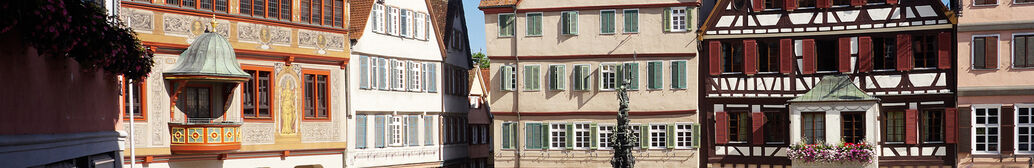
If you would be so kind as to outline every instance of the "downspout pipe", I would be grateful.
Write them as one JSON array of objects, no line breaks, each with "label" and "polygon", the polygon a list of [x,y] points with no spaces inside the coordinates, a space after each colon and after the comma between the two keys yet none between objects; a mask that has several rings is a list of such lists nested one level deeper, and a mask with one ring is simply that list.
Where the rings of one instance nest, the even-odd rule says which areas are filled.
[{"label": "downspout pipe", "polygon": [[[518,54],[518,48],[517,41],[518,43],[517,26],[517,12],[516,4],[512,6],[513,12],[513,28],[511,40],[512,40],[512,52],[515,59],[515,65],[514,69],[515,79],[519,79],[520,75],[519,70],[520,64],[520,60]],[[514,110],[516,114],[517,118],[517,128],[520,128],[521,123],[520,104],[520,91],[514,93]],[[514,140],[516,150],[515,159],[515,167],[520,167],[521,155],[520,138]],[[514,130],[515,133],[520,131],[519,130]],[[520,87],[515,87],[514,90],[516,90]],[[517,134],[519,138],[520,134]]]}]

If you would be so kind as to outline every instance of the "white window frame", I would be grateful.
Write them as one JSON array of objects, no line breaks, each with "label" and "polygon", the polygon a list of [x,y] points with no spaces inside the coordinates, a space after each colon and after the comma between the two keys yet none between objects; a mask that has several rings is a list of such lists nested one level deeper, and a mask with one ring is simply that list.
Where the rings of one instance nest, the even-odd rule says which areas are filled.
[{"label": "white window frame", "polygon": [[623,64],[613,63],[601,63],[599,67],[599,89],[602,91],[611,91],[616,90],[617,86],[617,67]]},{"label": "white window frame", "polygon": [[423,39],[423,35],[422,31],[424,21],[423,20],[424,15],[422,13],[416,12],[413,17],[413,21],[412,22],[414,26],[413,31],[413,35],[414,39]]},{"label": "white window frame", "polygon": [[397,116],[391,116],[391,122],[389,126],[390,131],[392,131],[392,134],[390,146],[401,146],[404,144],[403,139],[403,133],[402,129],[403,123],[402,125],[403,116],[395,115]]},{"label": "white window frame", "polygon": [[372,27],[374,32],[379,33],[384,33],[384,6],[380,4],[374,4],[373,11],[372,15],[373,15],[372,23],[371,28]]},{"label": "white window frame", "polygon": [[[505,65],[500,67],[502,69],[510,69],[511,74],[510,74],[509,78],[504,76],[502,80],[507,80],[507,78],[511,81],[510,85],[508,88],[505,86],[500,86],[502,91],[516,91],[517,87],[517,73],[516,65]],[[500,73],[503,71],[504,70],[500,70]],[[501,75],[505,75],[506,74],[499,74]]]},{"label": "white window frame", "polygon": [[379,66],[377,62],[378,58],[370,56],[371,57],[367,57],[367,60],[368,64],[366,68],[370,68],[368,70],[367,80],[368,84],[369,87],[366,89],[373,90],[377,90],[379,84],[377,80],[378,80],[377,76],[380,72],[378,70]]},{"label": "white window frame", "polygon": [[[637,143],[633,143],[633,149],[641,149],[641,143],[649,143],[647,142],[640,142],[642,141],[642,137],[641,128],[644,124],[638,123],[632,123],[628,125],[631,130],[630,134],[631,133],[633,135],[638,135],[636,136],[635,137],[635,141],[641,141]],[[617,129],[616,126],[615,129]]]},{"label": "white window frame", "polygon": [[[547,76],[549,77],[546,82],[548,86],[550,91],[561,91],[566,90],[565,85],[566,85],[566,81],[565,80],[567,76],[567,70],[566,65],[562,64],[549,64],[547,70]],[[563,68],[564,71],[555,78],[553,76],[555,72],[553,72],[553,67],[559,67]],[[555,84],[557,84],[557,88],[553,90],[552,86],[554,82],[559,82]]]},{"label": "white window frame", "polygon": [[[580,30],[579,27],[578,21],[578,17],[580,17],[580,12],[578,11],[561,11],[560,22],[561,26],[560,34],[563,35],[578,35]],[[574,14],[574,24],[571,28],[565,27],[569,25],[565,23],[564,23],[562,18],[568,14],[566,13],[570,13],[571,12],[575,13]],[[565,28],[572,30],[571,32],[566,33],[564,32]]]},{"label": "white window frame", "polygon": [[[541,83],[543,83],[541,79],[542,79],[541,72],[541,65],[537,64],[526,64],[522,66],[521,65],[522,69],[521,73],[523,74],[521,81],[523,85],[519,85],[523,87],[519,88],[523,91],[532,92],[543,90],[542,87]],[[529,83],[524,83],[525,79],[529,77],[532,77],[533,79],[537,79],[538,82],[532,83],[536,85],[535,89],[528,89],[526,88]],[[530,75],[528,73],[529,67],[536,67],[538,72],[535,73]]]},{"label": "white window frame", "polygon": [[[670,20],[669,18],[670,23],[668,24],[672,27],[669,28],[671,32],[685,32],[688,30],[689,18],[687,17],[687,13],[688,11],[686,7],[674,7],[670,8]],[[681,14],[676,14],[676,11],[678,11],[681,10]],[[682,21],[682,23],[678,24],[679,21]],[[677,19],[681,17],[681,20],[677,20]]]},{"label": "white window frame", "polygon": [[399,60],[394,60],[393,58],[392,62],[392,66],[394,67],[392,74],[392,80],[395,80],[395,85],[391,87],[393,90],[402,91],[406,90],[405,84],[405,69],[406,71],[405,61]]},{"label": "white window frame", "polygon": [[410,27],[410,22],[412,22],[411,11],[407,9],[402,9],[399,16],[399,31],[402,37],[412,38],[412,34],[411,32],[412,27]]},{"label": "white window frame", "polygon": [[410,86],[410,91],[419,92],[420,92],[424,89],[421,88],[422,84],[422,63],[411,61],[410,62],[410,66],[411,64],[410,71],[411,69],[410,78],[411,81]]},{"label": "white window frame", "polygon": [[566,130],[567,123],[550,123],[549,126],[549,149],[562,150],[566,149],[566,140],[567,136],[569,136]]},{"label": "white window frame", "polygon": [[[693,135],[693,123],[685,123],[677,122],[675,124],[675,128],[674,133],[676,134],[672,136],[676,139],[674,139],[675,149],[692,149],[694,144],[693,143],[693,137],[697,135]],[[680,145],[685,144],[687,145]]]},{"label": "white window frame", "polygon": [[[1034,132],[1028,132],[1027,136],[1029,136],[1027,144],[1028,144],[1028,151],[1021,151],[1019,147],[1020,144],[1019,137],[1021,135],[1018,128],[1027,127],[1029,131],[1034,131],[1034,104],[1022,104],[1018,103],[1014,105],[1014,115],[1015,113],[1014,125],[1016,125],[1016,129],[1014,129],[1014,143],[1015,145],[1014,152],[1018,154],[1034,154],[1034,139],[1029,139],[1034,137]],[[1026,115],[1031,122],[1024,124],[1020,124],[1019,121],[1020,114],[1019,111],[1022,107],[1028,109],[1028,115]]]},{"label": "white window frame", "polygon": [[[600,25],[599,27],[600,32],[598,32],[602,35],[611,35],[616,34],[617,30],[617,26],[616,22],[618,14],[616,12],[618,11],[614,9],[606,9],[604,10],[600,10],[599,13],[599,21]],[[614,30],[611,31],[614,31],[609,33],[603,32],[602,33],[603,21],[603,12],[613,12],[613,17],[611,18],[611,22]]]},{"label": "white window frame", "polygon": [[978,4],[977,5],[976,0],[971,0],[971,5],[975,7],[980,7],[995,6],[999,5],[1001,2],[1001,0],[995,0],[997,1],[993,4]]},{"label": "white window frame", "polygon": [[649,149],[665,149],[667,146],[667,124],[660,124],[654,123],[656,124],[650,124],[649,127],[649,136],[650,134],[649,143]]},{"label": "white window frame", "polygon": [[[985,34],[981,35],[973,35],[971,38],[969,47],[970,55],[970,61],[969,65],[970,65],[969,69],[972,70],[997,70],[1001,68],[1000,63],[1001,57],[1001,53],[1002,53],[1000,49],[1001,47],[999,42],[997,42],[1001,40],[1000,35],[1001,34]],[[992,69],[988,68],[978,69],[974,68],[975,66],[975,53],[974,44],[975,38],[979,38],[982,37],[996,37],[997,41],[994,42],[999,44],[998,45],[998,49],[997,47],[997,53],[995,62],[1000,66],[996,66],[996,68]],[[1010,55],[1012,51],[1011,52],[1012,47],[1010,47]],[[1010,41],[1010,46],[1013,44]],[[986,54],[985,56],[985,61],[986,59]],[[1008,66],[1012,67],[1012,65]]]},{"label": "white window frame", "polygon": [[[541,12],[530,12],[525,14],[525,18],[526,30],[526,35],[524,36],[531,37],[541,37],[543,33],[542,30],[543,30],[542,23],[543,22],[542,19],[544,16],[545,15]],[[530,34],[530,30],[526,27],[532,24],[528,21],[529,16],[533,14],[537,14],[539,17],[538,24],[539,28],[538,33],[540,33],[536,35]]]},{"label": "white window frame", "polygon": [[576,122],[572,124],[574,133],[570,134],[575,137],[571,138],[574,140],[573,145],[573,149],[578,150],[587,150],[591,148],[591,122]]},{"label": "white window frame", "polygon": [[399,11],[400,9],[396,7],[389,7],[388,15],[390,15],[385,18],[390,20],[385,22],[387,23],[385,24],[390,24],[388,28],[391,28],[391,30],[388,30],[388,34],[395,36],[397,36],[399,31],[398,22]]},{"label": "white window frame", "polygon": [[[972,126],[971,130],[973,134],[971,136],[971,144],[973,145],[972,150],[972,154],[999,154],[1001,150],[1001,116],[1002,118],[1001,104],[983,104],[981,105],[972,105],[971,109],[973,113],[971,120],[972,120]],[[985,151],[978,151],[976,147],[977,143],[977,137],[976,129],[979,127],[992,128],[996,128],[998,133],[996,136],[998,141],[998,146],[995,151],[987,151],[985,146]],[[987,124],[987,122],[984,124],[976,124],[978,115],[976,113],[976,109],[997,109],[998,111],[997,117],[998,121],[997,124]],[[988,144],[986,141],[984,144]],[[987,139],[984,140],[987,141]]]},{"label": "white window frame", "polygon": [[610,150],[614,149],[610,146],[610,137],[614,135],[614,129],[616,129],[616,125],[612,124],[599,124],[597,127],[597,135],[598,133],[597,140],[596,138],[598,148],[596,149],[603,150]]},{"label": "white window frame", "polygon": [[[635,34],[640,32],[639,29],[641,27],[639,23],[640,19],[639,15],[641,14],[639,9],[637,8],[633,8],[635,9],[623,9],[622,12],[622,32],[626,34]],[[635,11],[636,15],[636,20],[635,18],[636,24],[636,31],[630,31],[626,29],[625,28],[624,21],[627,16],[627,15],[624,13],[628,11]]]},{"label": "white window frame", "polygon": [[[1034,67],[1016,67],[1015,64],[1015,60],[1016,54],[1015,56],[1016,42],[1016,37],[1019,36],[1027,36],[1034,35],[1034,32],[1028,32],[1026,33],[1014,33],[1012,34],[1012,38],[1010,40],[1009,49],[1010,47],[1009,53],[1010,51],[1010,63],[1009,67],[1013,69],[1034,69]],[[1032,3],[1019,3],[1022,4],[1034,4],[1034,2],[1030,2]]]},{"label": "white window frame", "polygon": [[[497,36],[500,37],[513,37],[516,31],[516,24],[517,26],[516,19],[516,15],[513,13],[500,13],[498,14],[497,15]],[[502,17],[507,15],[511,17],[510,18],[514,20],[514,24],[510,25],[511,27],[512,25],[511,31],[508,35],[504,35],[503,32],[505,30],[503,26]]]}]

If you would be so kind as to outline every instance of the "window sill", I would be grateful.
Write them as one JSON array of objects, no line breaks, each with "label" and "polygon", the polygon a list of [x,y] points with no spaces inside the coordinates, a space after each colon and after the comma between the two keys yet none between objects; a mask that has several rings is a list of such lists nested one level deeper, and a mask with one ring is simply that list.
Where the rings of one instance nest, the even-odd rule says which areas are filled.
[{"label": "window sill", "polygon": [[991,7],[998,6],[998,4],[974,4],[971,6],[978,7]]},{"label": "window sill", "polygon": [[931,141],[927,142],[923,142],[923,144],[943,144],[946,142],[942,141]]},{"label": "window sill", "polygon": [[781,8],[772,8],[768,9],[763,9],[763,11],[780,11],[783,9]]},{"label": "window sill", "polygon": [[996,71],[1001,69],[998,68],[991,69],[981,68],[970,68],[970,70],[979,71]]},{"label": "window sill", "polygon": [[903,142],[884,142],[884,144],[906,144]]},{"label": "window sill", "polygon": [[639,32],[623,32],[623,34],[639,34]]},{"label": "window sill", "polygon": [[917,68],[913,68],[912,70],[935,70],[938,68],[936,67],[921,67]]},{"label": "window sill", "polygon": [[688,32],[688,30],[684,29],[680,29],[682,30],[669,30],[669,32],[676,33]]},{"label": "window sill", "polygon": [[497,36],[497,38],[511,38],[514,36],[510,35],[508,36]]},{"label": "window sill", "polygon": [[529,90],[528,89],[525,89],[521,91],[524,92],[539,92],[540,90],[539,89]]},{"label": "window sill", "polygon": [[743,72],[722,72],[721,75],[732,75],[739,74],[743,74]]},{"label": "window sill", "polygon": [[540,34],[538,35],[525,35],[525,37],[542,37],[542,35]]},{"label": "window sill", "polygon": [[[1011,4],[1016,5],[1034,5],[1034,2],[1019,2],[1013,1],[1013,3]],[[1034,154],[1034,152],[1031,152],[1031,154]]]},{"label": "window sill", "polygon": [[[1013,66],[1012,68],[1011,66],[1011,69],[1020,70],[1030,70],[1034,69],[1034,67],[1017,67]],[[1034,3],[1028,3],[1030,4],[1034,4]]]},{"label": "window sill", "polygon": [[617,33],[600,33],[600,35],[614,35]]}]

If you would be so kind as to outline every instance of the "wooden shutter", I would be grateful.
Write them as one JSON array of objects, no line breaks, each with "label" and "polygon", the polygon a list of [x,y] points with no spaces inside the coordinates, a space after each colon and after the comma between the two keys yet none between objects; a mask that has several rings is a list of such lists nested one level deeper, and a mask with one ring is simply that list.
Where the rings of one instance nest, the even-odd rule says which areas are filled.
[{"label": "wooden shutter", "polygon": [[949,144],[953,144],[956,143],[956,134],[958,129],[956,125],[957,125],[956,117],[958,109],[954,108],[946,108],[944,113],[945,119],[945,126],[944,130],[945,134],[945,142]]},{"label": "wooden shutter", "polygon": [[501,87],[500,85],[501,90],[509,90],[513,89],[509,86],[511,86],[512,79],[512,68],[511,70],[510,66],[503,66],[501,70],[502,71],[501,73],[502,75],[500,79],[502,79],[501,82]]},{"label": "wooden shutter", "polygon": [[873,57],[872,46],[872,38],[868,36],[863,36],[858,38],[858,45],[859,43],[858,52],[859,72],[868,72],[872,71],[873,67],[872,61]]},{"label": "wooden shutter", "polygon": [[360,56],[360,83],[360,88],[365,89],[369,88],[369,61],[368,63],[369,58],[366,56]]},{"label": "wooden shutter", "polygon": [[780,72],[784,74],[789,74],[793,72],[793,52],[794,48],[792,39],[780,39],[779,49],[780,55],[779,59],[780,67]]},{"label": "wooden shutter", "polygon": [[709,64],[710,74],[713,75],[720,75],[721,73],[721,43],[718,41],[710,41],[709,44],[709,53],[710,57],[709,60]]},{"label": "wooden shutter", "polygon": [[997,69],[998,67],[998,37],[992,36],[988,37],[985,37],[985,68],[988,69]]},{"label": "wooden shutter", "polygon": [[715,117],[716,117],[715,132],[715,144],[727,144],[729,140],[728,137],[728,116],[726,112],[716,112]]},{"label": "wooden shutter", "polygon": [[685,89],[687,88],[687,62],[685,61],[677,61],[679,62],[678,71],[679,75],[678,76],[679,79],[678,84],[678,88]]},{"label": "wooden shutter", "polygon": [[911,39],[911,34],[898,34],[897,37],[897,70],[902,71],[906,71],[910,70],[912,66],[912,62],[911,60],[912,56]]},{"label": "wooden shutter", "polygon": [[905,140],[906,144],[917,144],[918,140],[917,134],[918,132],[917,125],[918,127],[918,110],[914,109],[907,109],[905,115],[905,125],[906,123],[905,130]]},{"label": "wooden shutter", "polygon": [[630,78],[629,76],[630,80],[629,89],[636,90],[640,89],[639,88],[639,69],[638,67],[639,63],[631,63],[630,65],[629,63]]},{"label": "wooden shutter", "polygon": [[758,12],[764,10],[764,0],[752,0],[753,4],[752,2],[753,11]]},{"label": "wooden shutter", "polygon": [[753,131],[752,138],[753,144],[758,145],[763,145],[764,143],[764,137],[763,124],[765,123],[764,118],[765,116],[763,112],[753,112],[752,115],[752,127]]},{"label": "wooden shutter", "polygon": [[[756,74],[758,70],[757,63],[758,52],[757,43],[755,40],[743,40],[744,48],[744,74],[751,75]],[[759,0],[754,0],[757,1]]]},{"label": "wooden shutter", "polygon": [[1006,154],[1013,153],[1015,147],[1017,134],[1015,132],[1016,126],[1015,119],[1016,121],[1015,112],[1015,106],[1006,106],[1002,105],[1000,111],[999,110],[1000,128],[999,132],[1000,138],[999,142],[1001,143],[999,146],[1001,152]]},{"label": "wooden shutter", "polygon": [[889,4],[893,4],[891,5],[896,4],[898,3],[898,0],[887,0],[885,1]]},{"label": "wooden shutter", "polygon": [[673,124],[670,124],[666,125],[666,134],[665,141],[667,150],[668,149],[673,149],[675,146],[675,125]]},{"label": "wooden shutter", "polygon": [[938,41],[937,51],[938,55],[938,69],[950,69],[953,61],[952,61],[950,53],[952,47],[952,43],[951,33],[947,32],[940,32],[937,39]]},{"label": "wooden shutter", "polygon": [[858,7],[862,6],[866,4],[865,0],[851,0],[851,5],[857,7]]},{"label": "wooden shutter", "polygon": [[590,124],[590,141],[589,139],[591,146],[590,144],[592,150],[598,149],[598,138],[598,124],[594,122]]},{"label": "wooden shutter", "polygon": [[785,0],[784,3],[785,8],[784,9],[788,11],[792,11],[794,10],[798,7],[797,0]]},{"label": "wooden shutter", "polygon": [[566,126],[566,149],[570,150],[573,149],[574,145],[573,146],[574,142],[574,135],[573,126],[575,126],[571,123],[567,123]]},{"label": "wooden shutter", "polygon": [[663,12],[663,16],[662,21],[663,19],[663,24],[662,24],[664,32],[670,32],[671,26],[671,8],[664,8]]},{"label": "wooden shutter", "polygon": [[851,51],[851,42],[850,44],[851,38],[849,37],[840,37],[838,40],[838,60],[837,58],[839,71],[843,73],[850,73],[851,71],[851,66],[850,62],[851,54],[850,49]]},{"label": "wooden shutter", "polygon": [[649,142],[650,137],[649,130],[650,125],[648,125],[645,124],[640,126],[640,145],[641,149],[647,149],[650,147]]},{"label": "wooden shutter", "polygon": [[815,43],[814,39],[804,39],[803,42],[803,74],[812,74],[816,73],[817,69],[816,68],[816,52]]},{"label": "wooden shutter", "polygon": [[534,129],[540,129],[535,125],[540,123],[525,123],[525,148],[528,149],[534,149],[539,147],[535,146],[532,142],[537,139],[537,135],[533,134],[535,133]]},{"label": "wooden shutter", "polygon": [[512,133],[510,129],[510,125],[513,125],[510,123],[503,123],[501,129],[501,139],[502,143],[501,145],[503,149],[509,149],[513,148],[511,147],[512,141],[511,143],[512,138],[510,138]]},{"label": "wooden shutter", "polygon": [[702,137],[700,133],[700,125],[698,124],[693,124],[692,127],[692,144],[693,148],[699,148],[700,144],[700,137]]},{"label": "wooden shutter", "polygon": [[816,4],[818,8],[831,8],[832,6],[832,0],[817,0]]}]

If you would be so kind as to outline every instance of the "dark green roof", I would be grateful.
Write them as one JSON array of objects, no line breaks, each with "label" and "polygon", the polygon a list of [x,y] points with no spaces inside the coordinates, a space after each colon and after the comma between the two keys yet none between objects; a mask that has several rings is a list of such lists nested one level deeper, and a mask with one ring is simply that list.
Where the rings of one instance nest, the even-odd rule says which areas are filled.
[{"label": "dark green roof", "polygon": [[835,101],[869,101],[874,100],[878,101],[880,99],[869,95],[855,86],[848,76],[838,75],[830,75],[828,76],[824,76],[815,87],[803,95],[800,96],[789,101],[790,102],[812,102]]},{"label": "dark green roof", "polygon": [[242,70],[236,58],[235,53],[233,48],[227,40],[219,34],[212,32],[206,32],[196,39],[180,56],[174,68],[163,73],[166,76],[199,76],[229,78],[250,78],[250,75]]}]

